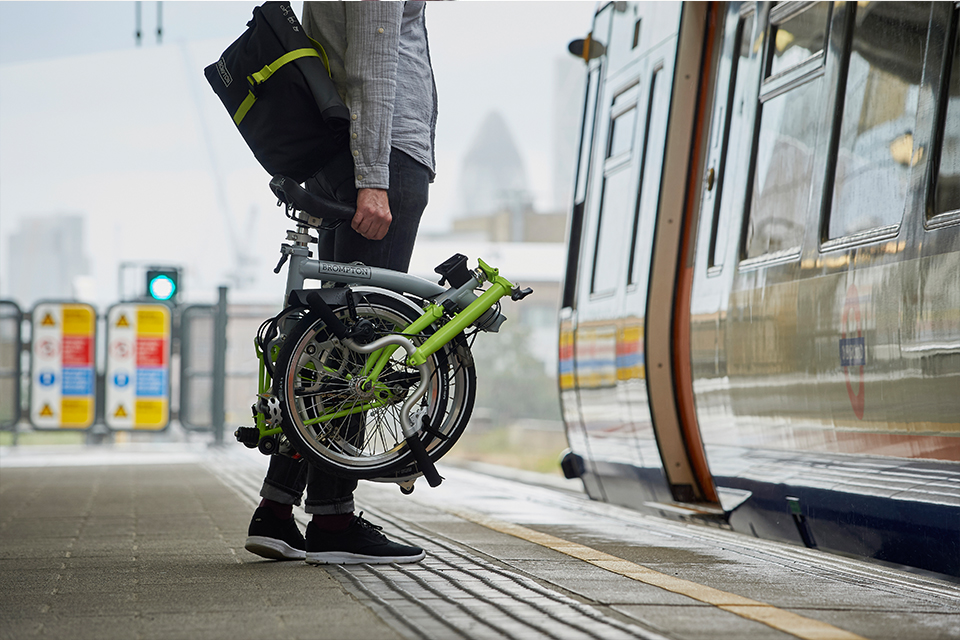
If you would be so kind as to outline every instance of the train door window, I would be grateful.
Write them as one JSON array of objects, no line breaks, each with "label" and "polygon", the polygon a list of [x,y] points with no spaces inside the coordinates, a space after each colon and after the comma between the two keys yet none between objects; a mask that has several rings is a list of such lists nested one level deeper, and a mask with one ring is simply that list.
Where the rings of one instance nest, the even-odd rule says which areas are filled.
[{"label": "train door window", "polygon": [[901,2],[861,2],[848,4],[853,14],[853,30],[847,51],[845,87],[841,87],[840,122],[833,145],[836,149],[831,208],[827,225],[827,240],[835,239],[871,230],[897,227],[902,219],[913,167],[922,159],[924,149],[913,142],[931,3]]},{"label": "train door window", "polygon": [[591,149],[594,138],[595,115],[600,76],[600,66],[598,65],[591,70],[587,83],[587,93],[585,101],[581,133],[581,147],[579,153],[579,159],[576,177],[575,194],[574,203],[582,203],[585,199],[589,173],[589,167],[591,156]]},{"label": "train door window", "polygon": [[664,82],[660,79],[664,65],[658,64],[651,76],[643,134],[643,140],[639,162],[639,180],[640,188],[635,205],[628,265],[628,286],[647,281],[647,274],[640,267],[649,268],[649,259],[645,262],[638,259],[638,240],[645,239],[646,245],[642,248],[647,250],[652,239],[652,230],[656,212],[660,173],[655,166],[651,166],[651,159],[662,159],[665,134],[668,100],[662,95]]},{"label": "train door window", "polygon": [[571,217],[569,231],[567,260],[561,304],[562,308],[572,308],[575,303],[577,275],[579,268],[583,221],[588,180],[592,161],[597,102],[601,72],[601,65],[595,62],[588,75],[585,99],[583,107],[579,155],[574,190],[574,205]]},{"label": "train door window", "polygon": [[615,160],[624,154],[629,154],[632,148],[636,123],[636,91],[626,91],[618,95],[613,104],[612,115],[606,158]]},{"label": "train door window", "polygon": [[638,84],[634,84],[617,94],[612,103],[606,155],[603,171],[604,176],[602,183],[591,287],[591,294],[609,294],[615,289],[621,269],[624,240],[624,211],[632,211],[636,192],[633,174],[630,170],[636,119],[636,107],[638,95]]},{"label": "train door window", "polygon": [[746,130],[749,124],[745,111],[748,92],[747,79],[753,77],[751,69],[757,62],[757,52],[761,42],[754,40],[755,11],[751,10],[738,19],[727,91],[727,99],[722,112],[722,120],[720,160],[715,178],[717,191],[715,197],[708,267],[720,267],[727,249],[727,241],[734,203],[739,191],[725,186],[732,184],[731,175],[737,172],[737,161],[749,153],[749,148],[744,149],[744,142],[750,141]]},{"label": "train door window", "polygon": [[744,230],[743,253],[745,258],[798,253],[802,241],[804,221],[811,202],[820,202],[811,189],[815,152],[820,125],[825,117],[822,101],[824,51],[832,3],[784,3],[771,9],[766,74],[761,88],[759,124],[755,140],[747,225]]},{"label": "train door window", "polygon": [[[939,103],[938,134],[934,138],[940,141],[939,150],[939,161],[935,169],[935,181],[933,187],[933,205],[930,212],[935,216],[950,213],[960,213],[960,3],[956,3],[948,22],[947,44],[944,57],[943,78]],[[942,5],[938,5],[934,10],[943,9]]]}]

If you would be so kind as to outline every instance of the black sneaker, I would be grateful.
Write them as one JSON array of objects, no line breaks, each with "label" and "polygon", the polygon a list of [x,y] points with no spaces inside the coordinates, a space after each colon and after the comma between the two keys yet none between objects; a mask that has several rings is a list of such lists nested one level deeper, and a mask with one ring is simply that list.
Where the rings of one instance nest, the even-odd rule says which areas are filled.
[{"label": "black sneaker", "polygon": [[245,549],[264,558],[279,560],[301,560],[305,558],[306,543],[293,518],[282,520],[275,516],[268,507],[258,507],[254,514],[248,530],[248,536],[245,543]]},{"label": "black sneaker", "polygon": [[390,541],[381,531],[381,527],[372,524],[363,519],[361,512],[345,531],[333,532],[320,530],[312,522],[308,524],[306,537],[307,545],[306,562],[310,564],[380,564],[417,562],[425,558],[425,551],[419,547],[407,546]]}]

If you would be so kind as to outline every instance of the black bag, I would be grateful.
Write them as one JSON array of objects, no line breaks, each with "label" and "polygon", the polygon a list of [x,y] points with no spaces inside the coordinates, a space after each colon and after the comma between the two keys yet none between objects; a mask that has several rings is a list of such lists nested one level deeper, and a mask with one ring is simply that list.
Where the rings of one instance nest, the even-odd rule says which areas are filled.
[{"label": "black bag", "polygon": [[262,166],[272,175],[282,174],[302,183],[348,148],[349,113],[329,76],[322,47],[306,35],[289,2],[267,2],[254,10],[246,32],[225,50],[219,61],[205,68],[204,74],[230,114],[244,139]]}]

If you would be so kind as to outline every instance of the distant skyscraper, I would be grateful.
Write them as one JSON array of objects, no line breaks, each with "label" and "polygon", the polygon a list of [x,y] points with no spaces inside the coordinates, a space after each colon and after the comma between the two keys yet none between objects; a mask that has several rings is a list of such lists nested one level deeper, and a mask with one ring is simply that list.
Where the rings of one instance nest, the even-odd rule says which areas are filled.
[{"label": "distant skyscraper", "polygon": [[85,254],[85,220],[81,215],[50,214],[21,219],[19,231],[9,236],[5,277],[7,281],[5,288],[15,302],[25,310],[31,308],[35,302],[45,299],[71,299],[75,297],[74,285],[76,277],[89,275],[89,260]]},{"label": "distant skyscraper", "polygon": [[530,198],[525,168],[512,136],[502,116],[496,112],[491,112],[485,117],[463,162],[460,178],[461,206],[460,217],[473,217],[491,214],[504,209],[517,209],[529,206]]}]

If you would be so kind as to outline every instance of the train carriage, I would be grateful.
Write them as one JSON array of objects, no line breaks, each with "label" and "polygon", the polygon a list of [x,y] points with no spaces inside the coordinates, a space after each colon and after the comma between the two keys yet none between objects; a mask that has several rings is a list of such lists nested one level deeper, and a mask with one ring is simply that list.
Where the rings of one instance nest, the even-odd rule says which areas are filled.
[{"label": "train carriage", "polygon": [[960,577],[960,20],[960,2],[627,3],[615,2],[598,8],[591,33],[578,47],[588,68],[560,324],[560,395],[571,450],[563,460],[566,474],[581,477],[591,497],[675,517],[698,519],[759,536]]}]

